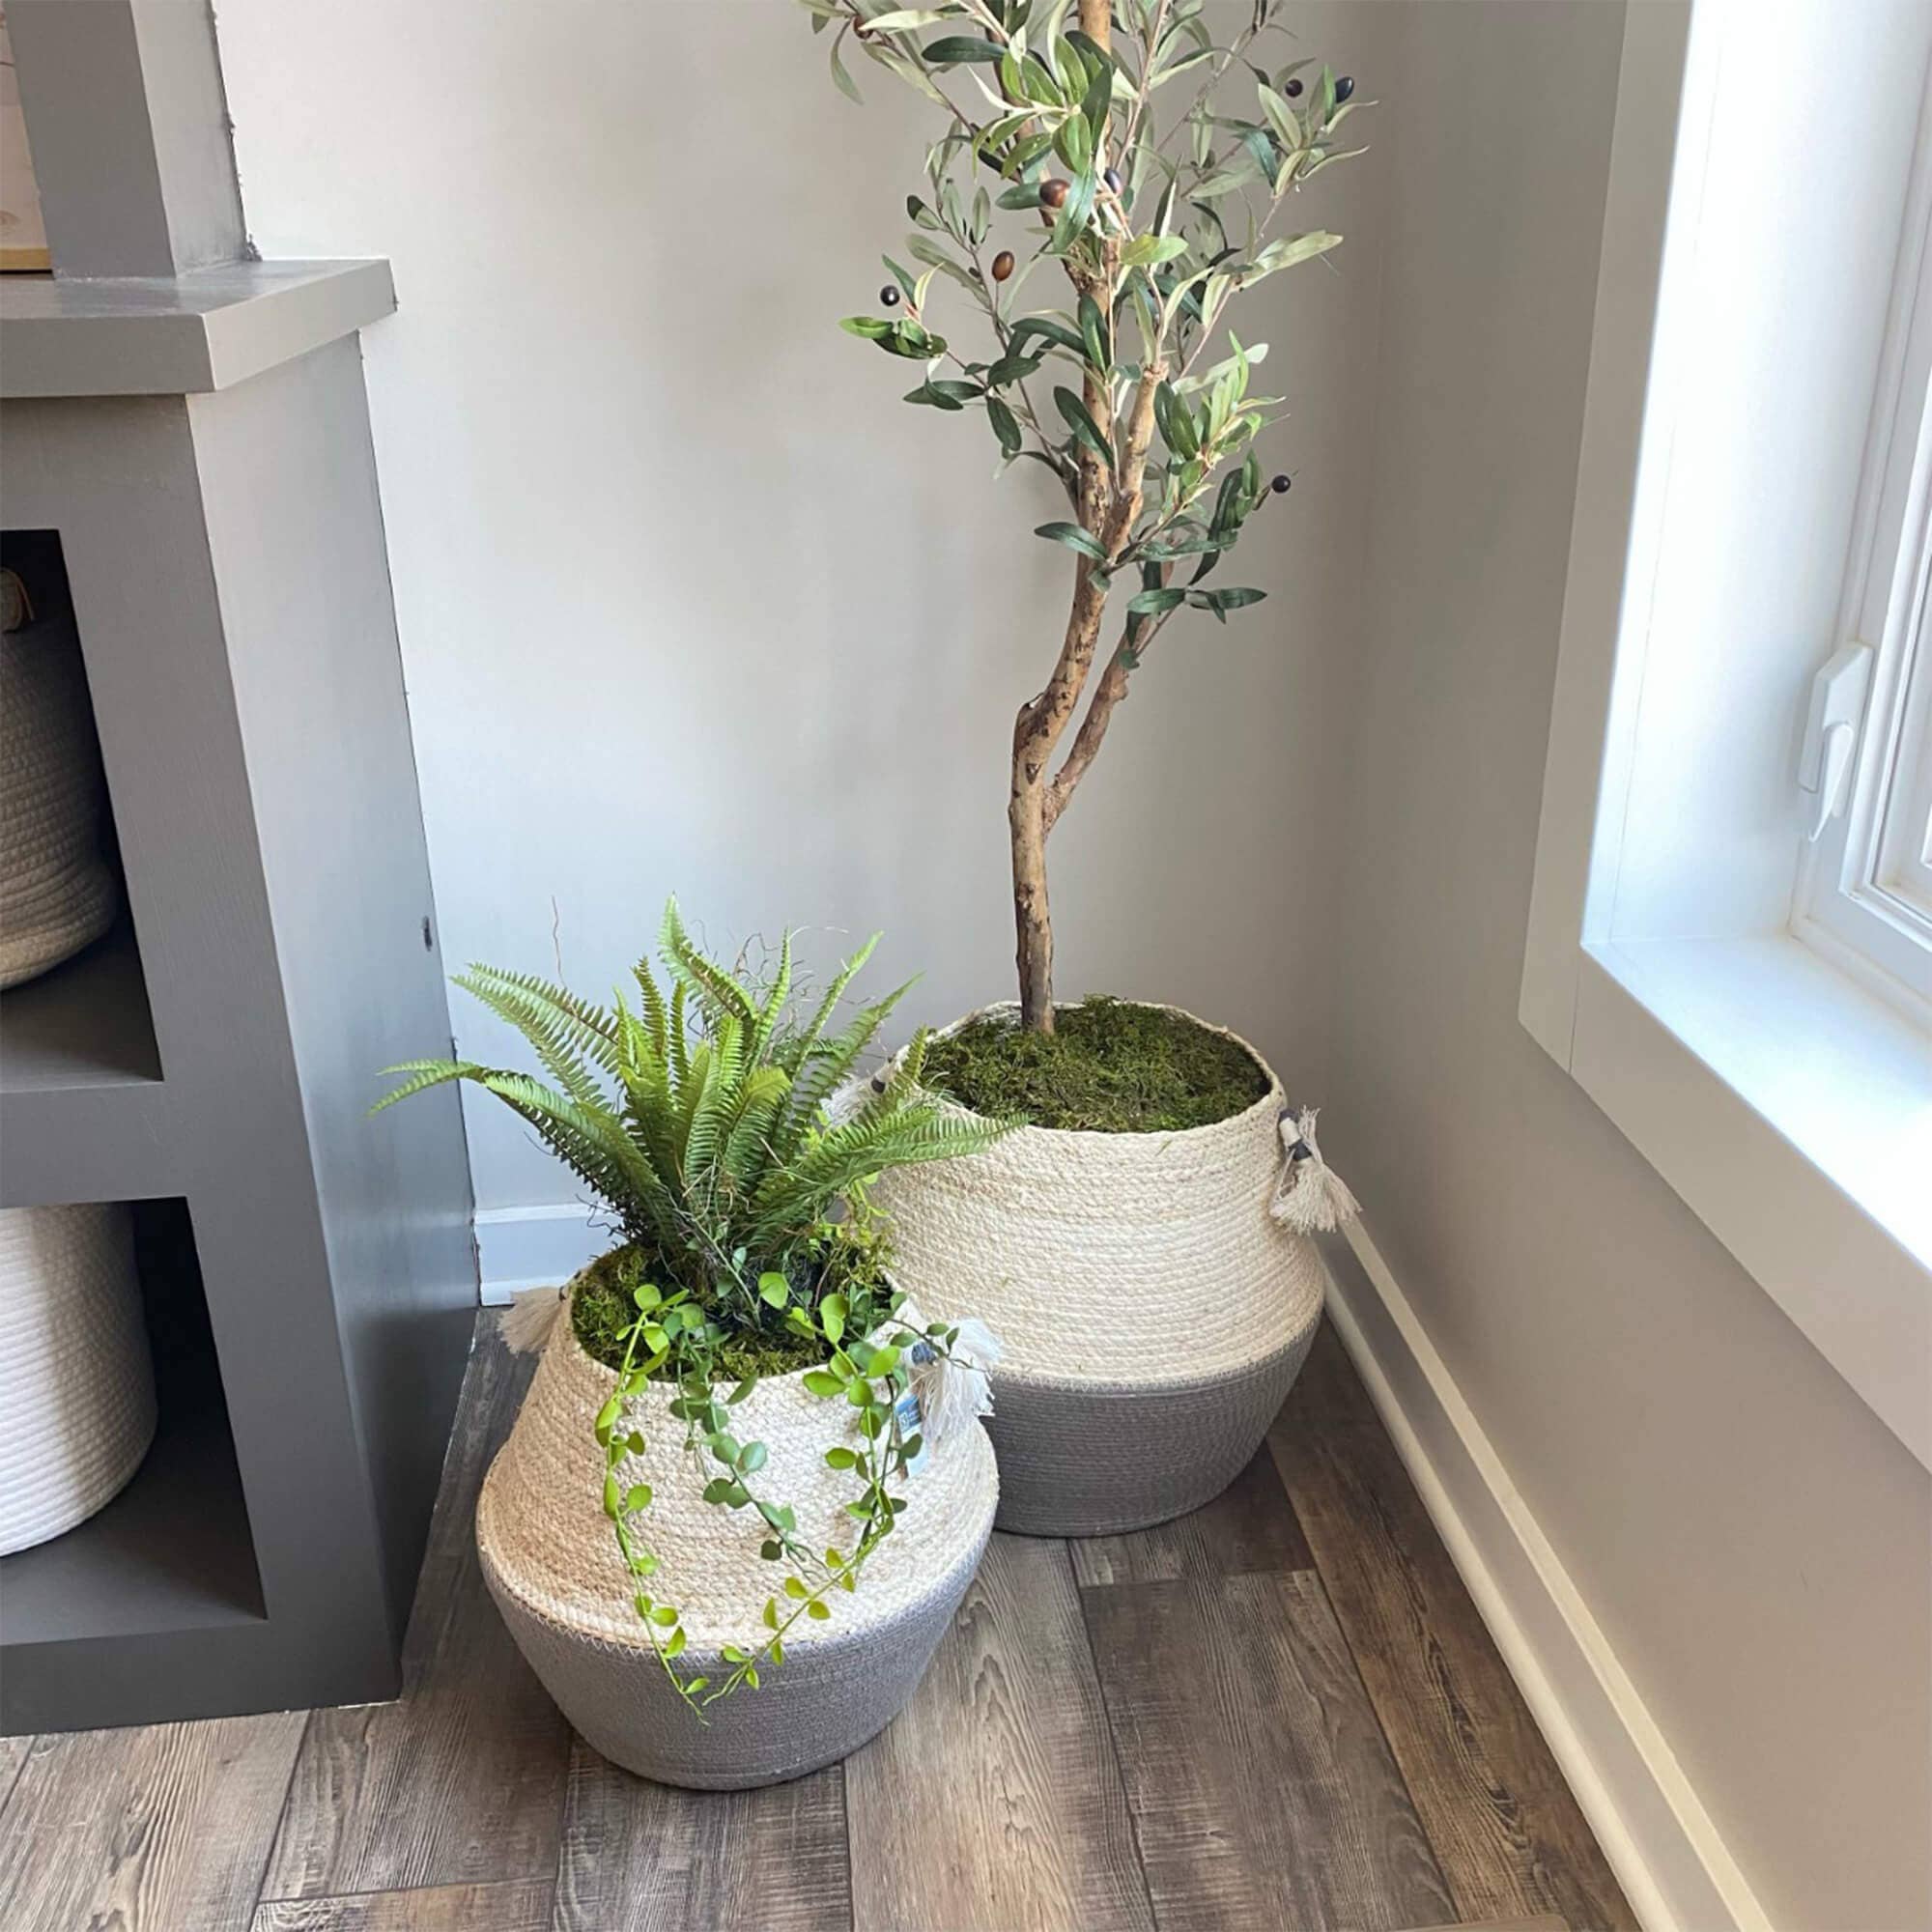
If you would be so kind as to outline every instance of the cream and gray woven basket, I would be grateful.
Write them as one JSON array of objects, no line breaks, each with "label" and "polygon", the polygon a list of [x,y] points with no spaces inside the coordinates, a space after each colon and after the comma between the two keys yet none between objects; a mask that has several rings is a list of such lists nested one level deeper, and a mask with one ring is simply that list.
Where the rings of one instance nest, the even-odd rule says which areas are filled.
[{"label": "cream and gray woven basket", "polygon": [[[710,1707],[701,1725],[669,1685],[632,1606],[632,1584],[601,1507],[602,1462],[592,1426],[616,1378],[581,1350],[567,1318],[555,1321],[523,1409],[481,1490],[476,1530],[485,1579],[521,1651],[576,1730],[611,1762],[664,1783],[709,1789],[746,1788],[798,1776],[846,1755],[885,1726],[910,1696],[976,1572],[993,1522],[1000,1488],[991,1445],[977,1419],[961,1423],[928,1447],[902,1489],[909,1504],[850,1592],[833,1591],[829,1622],[801,1621],[786,1638],[783,1665]],[[671,1391],[654,1386],[627,1405],[620,1430],[639,1430],[647,1446],[619,1466],[621,1484],[649,1483],[655,1496],[639,1528],[662,1566],[647,1587],[681,1609],[689,1642],[679,1667],[722,1678],[722,1645],[755,1649],[765,1599],[779,1591],[786,1569],[758,1555],[765,1530],[755,1512],[705,1505],[700,1490],[718,1466],[684,1452],[685,1426],[668,1413]],[[861,1441],[849,1407],[807,1393],[800,1374],[761,1380],[732,1411],[732,1434],[768,1448],[759,1492],[795,1506],[799,1534],[811,1548],[851,1548],[857,1526],[843,1507],[859,1493],[853,1474],[826,1466],[827,1448]]]},{"label": "cream and gray woven basket", "polygon": [[[1201,1506],[1222,1491],[1252,1456],[1299,1371],[1320,1321],[1325,1274],[1315,1246],[1268,1211],[1282,1171],[1284,1093],[1272,1071],[1248,1043],[1230,1034],[1267,1074],[1267,1094],[1241,1114],[1201,1128],[1143,1134],[1021,1127],[980,1153],[883,1174],[871,1193],[894,1215],[895,1278],[936,1319],[979,1313],[1003,1338],[990,1430],[1000,1459],[1002,1529],[1039,1535],[1099,1535],[1146,1527]],[[1009,1004],[982,1009],[1001,1018],[1014,1013]]]},{"label": "cream and gray woven basket", "polygon": [[119,893],[100,845],[101,768],[79,650],[71,624],[48,619],[0,637],[0,987],[14,986],[56,965],[104,933],[115,917]]},{"label": "cream and gray woven basket", "polygon": [[113,1499],[139,1467],[154,1435],[157,1409],[134,1258],[130,1212],[123,1203],[0,1209],[0,1555],[37,1545],[74,1527]]}]

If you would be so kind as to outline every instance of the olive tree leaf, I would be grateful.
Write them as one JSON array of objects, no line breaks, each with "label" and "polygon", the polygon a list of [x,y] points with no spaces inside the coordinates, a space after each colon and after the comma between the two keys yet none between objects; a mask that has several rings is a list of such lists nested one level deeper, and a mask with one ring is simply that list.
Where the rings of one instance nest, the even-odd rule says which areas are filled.
[{"label": "olive tree leaf", "polygon": [[[1000,62],[1006,50],[1001,45],[981,37],[968,36],[947,36],[926,43],[921,51],[927,64],[944,67],[966,64]],[[876,28],[877,21],[868,24]]]},{"label": "olive tree leaf", "polygon": [[1227,611],[1242,608],[1262,601],[1267,593],[1256,588],[1241,586],[1203,591],[1190,589],[1185,594],[1190,606],[1210,611],[1220,622],[1225,623]]},{"label": "olive tree leaf", "polygon": [[1055,403],[1077,441],[1096,455],[1111,469],[1114,461],[1111,444],[1079,397],[1064,386],[1056,386],[1053,393]]},{"label": "olive tree leaf", "polygon": [[830,68],[833,80],[842,94],[855,103],[863,105],[863,96],[844,66],[840,57],[840,49],[844,37],[843,31],[835,41],[830,51]]},{"label": "olive tree leaf", "polygon": [[1022,447],[1022,434],[1019,423],[1009,406],[997,396],[989,394],[984,400],[989,421],[1004,453],[1009,458],[1017,455]]},{"label": "olive tree leaf", "polygon": [[1128,613],[1139,616],[1157,615],[1177,608],[1185,601],[1186,592],[1179,587],[1152,587],[1137,593],[1126,605]]},{"label": "olive tree leaf", "polygon": [[1016,353],[1025,341],[1037,337],[1053,343],[1079,357],[1084,356],[1085,346],[1081,337],[1064,324],[1046,317],[1026,316],[1013,326],[1009,338],[1009,350]]},{"label": "olive tree leaf", "polygon": [[872,16],[865,22],[867,35],[900,33],[934,24],[950,15],[941,10],[901,9]]},{"label": "olive tree leaf", "polygon": [[1079,298],[1078,318],[1085,357],[1093,371],[1104,380],[1111,366],[1109,331],[1098,305],[1091,296],[1083,293]]},{"label": "olive tree leaf", "polygon": [[1090,165],[1080,171],[1057,217],[1048,247],[1052,254],[1065,254],[1073,242],[1084,230],[1091,215],[1097,191],[1098,177],[1094,168]]},{"label": "olive tree leaf", "polygon": [[1103,564],[1107,559],[1107,554],[1098,541],[1089,532],[1077,525],[1064,521],[1047,523],[1036,528],[1034,534],[1059,543]]},{"label": "olive tree leaf", "polygon": [[1145,234],[1134,238],[1123,246],[1121,257],[1122,267],[1128,269],[1161,264],[1175,259],[1187,252],[1189,244],[1184,237]]}]

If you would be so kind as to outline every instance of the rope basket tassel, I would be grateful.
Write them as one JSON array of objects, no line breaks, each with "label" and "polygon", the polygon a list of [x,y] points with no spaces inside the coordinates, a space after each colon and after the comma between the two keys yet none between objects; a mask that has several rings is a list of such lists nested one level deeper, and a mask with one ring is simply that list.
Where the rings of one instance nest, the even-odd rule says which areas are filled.
[{"label": "rope basket tassel", "polygon": [[[1312,1144],[1313,1117],[1291,1113],[1275,1074],[1245,1040],[1209,1027],[1243,1047],[1267,1078],[1267,1093],[1242,1113],[1200,1128],[1147,1134],[1021,1127],[980,1153],[881,1175],[871,1196],[892,1214],[895,1278],[937,1320],[971,1307],[1002,1333],[1005,1352],[992,1379],[997,1404],[989,1423],[1001,1470],[1000,1529],[1053,1537],[1117,1534],[1161,1522],[1211,1501],[1253,1456],[1305,1360],[1321,1314],[1325,1270],[1308,1233],[1352,1211],[1352,1199],[1322,1164],[1295,1149]],[[1014,1017],[1009,1002],[967,1017]]]},{"label": "rope basket tassel", "polygon": [[[631,1604],[634,1590],[601,1504],[603,1459],[592,1430],[617,1378],[582,1350],[567,1319],[554,1319],[541,1339],[542,1358],[516,1425],[486,1476],[476,1512],[483,1576],[518,1647],[575,1729],[611,1762],[659,1782],[701,1789],[741,1789],[795,1778],[847,1755],[883,1728],[909,1699],[976,1572],[991,1530],[1000,1489],[992,1447],[969,1402],[949,1401],[951,1426],[925,1428],[925,1448],[902,1485],[908,1507],[866,1563],[853,1592],[832,1591],[829,1621],[799,1622],[784,1639],[785,1661],[760,1683],[709,1706],[700,1724],[669,1682]],[[763,1634],[758,1613],[789,1570],[759,1555],[766,1531],[756,1513],[703,1503],[707,1467],[684,1449],[685,1424],[669,1414],[674,1388],[653,1384],[626,1404],[615,1432],[639,1431],[646,1446],[618,1464],[619,1486],[648,1485],[654,1493],[642,1531],[659,1563],[651,1590],[680,1608],[688,1641],[678,1668],[719,1679],[730,1673],[724,1646],[751,1650]],[[731,1409],[735,1435],[767,1445],[759,1492],[795,1507],[799,1538],[812,1549],[852,1547],[854,1478],[826,1464],[827,1448],[861,1442],[851,1408],[808,1393],[801,1371],[761,1380]]]},{"label": "rope basket tassel", "polygon": [[71,624],[50,618],[0,636],[0,987],[12,987],[60,963],[106,932],[119,906],[118,887],[101,852],[100,825],[103,779],[79,647]]},{"label": "rope basket tassel", "polygon": [[124,1204],[109,1203],[0,1209],[0,1555],[41,1544],[71,1529],[105,1506],[134,1475],[154,1436],[157,1410],[135,1262],[130,1212]]}]

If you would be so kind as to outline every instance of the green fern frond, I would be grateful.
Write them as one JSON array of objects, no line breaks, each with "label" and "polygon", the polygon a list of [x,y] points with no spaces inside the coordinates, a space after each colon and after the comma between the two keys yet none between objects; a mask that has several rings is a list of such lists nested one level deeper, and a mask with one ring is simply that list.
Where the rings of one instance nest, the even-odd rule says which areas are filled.
[{"label": "green fern frond", "polygon": [[693,1125],[712,1074],[713,1049],[708,1041],[700,1040],[688,1050],[686,1075],[673,1096],[676,1113],[674,1127],[677,1167],[681,1178],[688,1182],[694,1173],[688,1151]]},{"label": "green fern frond", "polygon": [[552,1004],[498,976],[474,969],[453,977],[453,984],[466,991],[523,1035],[554,1083],[580,1104],[596,1104],[602,1101],[604,1090],[577,1042],[583,1033]]},{"label": "green fern frond", "polygon": [[756,1022],[756,1004],[749,991],[725,970],[700,952],[682,924],[674,898],[668,902],[662,931],[662,946],[668,966],[698,995],[714,1024],[729,1015],[748,1028]]},{"label": "green fern frond", "polygon": [[644,1025],[649,1029],[650,1041],[660,1062],[667,1060],[668,1016],[664,996],[650,966],[649,958],[645,956],[639,959],[632,970],[639,992]]},{"label": "green fern frond", "polygon": [[786,928],[781,935],[780,957],[767,996],[758,1009],[747,1052],[748,1061],[754,1065],[763,1061],[789,998],[792,980],[792,952],[790,931]]},{"label": "green fern frond", "polygon": [[681,1092],[689,1076],[689,1044],[686,1014],[688,989],[681,978],[672,985],[667,1043],[673,1093]]},{"label": "green fern frond", "polygon": [[877,1117],[863,1116],[826,1135],[786,1167],[774,1170],[755,1199],[753,1232],[760,1240],[773,1241],[813,1220],[824,1201],[887,1169],[980,1152],[1014,1123],[1003,1121],[965,1121],[956,1116],[941,1117],[932,1106],[919,1106]]},{"label": "green fern frond", "polygon": [[399,1087],[378,1100],[368,1111],[371,1116],[429,1089],[474,1076],[486,1069],[474,1063],[430,1059],[399,1063],[381,1069],[384,1077],[404,1074],[412,1076]]},{"label": "green fern frond", "polygon": [[745,1056],[745,1029],[734,1017],[726,1016],[722,1020],[712,1052],[708,1071],[685,1137],[683,1162],[688,1184],[713,1168],[727,1122],[733,1118],[742,1084]]},{"label": "green fern frond", "polygon": [[798,1085],[796,1111],[810,1121],[823,1102],[838,1089],[885,1021],[914,982],[909,980],[877,1002],[862,1009],[851,1024],[832,1040],[821,1042],[809,1056]]},{"label": "green fern frond", "polygon": [[741,1196],[753,1191],[771,1155],[771,1132],[790,1092],[791,1079],[781,1067],[768,1065],[755,1068],[744,1082],[734,1119],[729,1124],[719,1164],[723,1179]]},{"label": "green fern frond", "polygon": [[614,1014],[611,1010],[580,998],[565,987],[533,976],[512,973],[473,961],[455,983],[465,984],[468,978],[485,980],[500,989],[511,991],[548,1009],[551,1025],[579,1052],[609,1072],[614,1071],[617,1034]]},{"label": "green fern frond", "polygon": [[796,1077],[808,1054],[816,1044],[852,980],[869,958],[882,935],[875,932],[841,965],[810,1020],[801,1028],[787,1032],[781,1030],[773,1050],[773,1058]]}]

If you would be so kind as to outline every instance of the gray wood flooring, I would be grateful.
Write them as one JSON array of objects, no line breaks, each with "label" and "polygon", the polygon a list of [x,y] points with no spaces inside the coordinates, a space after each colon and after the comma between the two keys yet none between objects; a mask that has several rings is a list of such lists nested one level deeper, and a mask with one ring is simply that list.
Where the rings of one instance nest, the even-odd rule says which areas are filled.
[{"label": "gray wood flooring", "polygon": [[613,1769],[574,1738],[512,1648],[479,1579],[469,1523],[483,1468],[511,1423],[529,1367],[505,1353],[485,1316],[469,1370],[407,1651],[404,1697],[391,1705],[0,1742],[0,1926],[20,1932],[1637,1932],[1635,1921],[1337,1342],[1325,1331],[1263,1451],[1223,1497],[1191,1518],[1141,1534],[1074,1543],[999,1537],[911,1707],[844,1766],[761,1792],[703,1796],[653,1786]]}]

